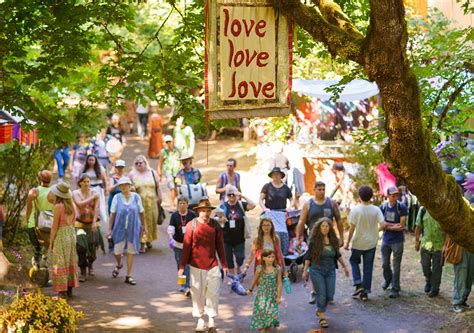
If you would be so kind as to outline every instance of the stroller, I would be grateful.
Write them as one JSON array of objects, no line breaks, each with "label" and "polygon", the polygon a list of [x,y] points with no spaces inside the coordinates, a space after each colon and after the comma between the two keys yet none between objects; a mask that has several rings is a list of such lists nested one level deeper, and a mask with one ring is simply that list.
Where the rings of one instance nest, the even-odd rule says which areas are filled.
[{"label": "stroller", "polygon": [[296,247],[296,226],[300,218],[301,210],[296,210],[287,212],[285,211],[271,210],[263,215],[270,217],[273,222],[275,230],[280,240],[281,249],[285,262],[285,266],[289,266],[289,277],[292,282],[296,282],[296,277],[298,270],[298,265],[302,264],[308,247],[303,243],[298,247]]},{"label": "stroller", "polygon": [[296,282],[298,269],[298,265],[302,265],[308,249],[307,243],[303,242],[298,246],[296,245],[297,241],[296,236],[296,227],[300,218],[301,210],[295,210],[287,212],[287,220],[286,218],[289,241],[288,249],[286,255],[284,255],[285,266],[289,266],[289,277],[292,282]]}]

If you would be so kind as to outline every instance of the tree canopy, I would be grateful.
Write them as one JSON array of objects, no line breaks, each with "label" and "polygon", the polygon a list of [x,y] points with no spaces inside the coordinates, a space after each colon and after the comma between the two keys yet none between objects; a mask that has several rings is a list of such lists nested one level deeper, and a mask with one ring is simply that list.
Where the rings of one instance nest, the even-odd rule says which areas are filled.
[{"label": "tree canopy", "polygon": [[[71,142],[78,131],[93,132],[104,125],[105,113],[120,110],[124,99],[142,100],[146,98],[157,100],[161,105],[173,103],[178,114],[186,116],[187,121],[202,127],[203,105],[201,100],[203,79],[204,0],[139,3],[102,1],[2,0],[0,6],[0,105],[8,109],[18,105],[25,110],[28,117],[36,121],[39,131],[48,134],[42,138],[53,146],[63,141]],[[449,30],[444,20],[422,21],[414,17],[408,26],[404,2],[400,0],[311,0],[271,0],[274,6],[299,26],[297,52],[301,57],[323,62],[347,79],[356,75],[376,81],[381,93],[386,131],[389,141],[384,151],[384,157],[391,169],[421,201],[455,241],[474,252],[474,212],[464,200],[453,178],[444,174],[431,148],[440,138],[466,130],[466,119],[473,116],[473,108],[467,108],[472,91],[472,48],[466,47],[465,41],[472,40],[472,30]],[[296,72],[304,73],[315,69],[310,60],[296,63]],[[464,9],[473,12],[469,1],[463,1]],[[432,80],[439,78],[436,86]]]}]

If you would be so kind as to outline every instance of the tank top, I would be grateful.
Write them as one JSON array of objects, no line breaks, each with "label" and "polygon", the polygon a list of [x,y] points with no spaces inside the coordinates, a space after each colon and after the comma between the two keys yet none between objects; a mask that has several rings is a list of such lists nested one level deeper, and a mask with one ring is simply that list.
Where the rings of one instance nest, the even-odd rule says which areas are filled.
[{"label": "tank top", "polygon": [[312,197],[310,200],[310,206],[308,212],[307,224],[311,233],[311,231],[313,226],[320,218],[325,217],[329,218],[332,221],[334,217],[334,213],[331,198],[327,197],[326,196],[324,204],[320,205]]},{"label": "tank top", "polygon": [[32,228],[35,227],[36,205],[37,204],[39,212],[40,211],[52,211],[54,206],[54,204],[50,203],[47,199],[47,197],[51,189],[50,187],[38,186],[36,189],[38,190],[38,194],[36,200],[36,204],[34,200],[32,204],[32,209],[30,217],[28,221],[28,228]]},{"label": "tank top", "polygon": [[[94,202],[92,201],[81,207],[77,206],[76,213],[76,220],[82,223],[91,223],[93,222],[94,212]],[[82,194],[79,191],[79,195],[81,200],[85,200],[85,199]],[[94,193],[91,189],[90,191],[90,195],[93,195]]]},{"label": "tank top", "polygon": [[[97,176],[95,170],[88,169],[85,173],[86,174],[89,176],[90,180],[90,186],[92,187],[99,186],[103,187],[103,183],[101,178],[99,174],[99,176]],[[102,166],[101,169],[102,171]]]}]

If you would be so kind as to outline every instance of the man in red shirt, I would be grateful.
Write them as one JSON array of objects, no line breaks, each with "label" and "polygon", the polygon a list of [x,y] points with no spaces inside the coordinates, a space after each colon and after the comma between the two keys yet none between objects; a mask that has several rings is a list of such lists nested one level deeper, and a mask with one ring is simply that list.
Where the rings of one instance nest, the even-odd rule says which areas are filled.
[{"label": "man in red shirt", "polygon": [[228,271],[225,256],[222,230],[218,223],[210,218],[213,207],[208,199],[204,197],[194,209],[200,215],[188,223],[184,237],[183,249],[178,272],[178,276],[183,275],[185,265],[190,264],[190,276],[191,292],[193,307],[193,316],[198,318],[196,332],[204,332],[206,328],[203,316],[207,314],[209,318],[208,325],[208,332],[217,332],[214,321],[214,317],[218,314],[218,300],[220,288],[222,281],[217,253],[225,275]]}]

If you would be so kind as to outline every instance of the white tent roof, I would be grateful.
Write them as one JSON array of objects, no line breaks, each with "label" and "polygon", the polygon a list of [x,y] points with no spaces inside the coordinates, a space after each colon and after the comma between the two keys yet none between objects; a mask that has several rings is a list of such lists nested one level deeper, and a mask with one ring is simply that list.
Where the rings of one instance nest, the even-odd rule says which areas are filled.
[{"label": "white tent roof", "polygon": [[[347,83],[336,102],[348,102],[366,99],[376,95],[379,93],[379,89],[375,83],[360,79],[357,79]],[[307,96],[315,97],[324,101],[330,100],[332,94],[325,91],[326,88],[339,82],[338,80],[312,80],[294,79],[292,85],[292,90]]]},{"label": "white tent roof", "polygon": [[[24,114],[24,110],[20,108],[15,106],[14,108],[14,112],[5,110],[1,106],[0,109],[0,124],[6,124],[10,123],[17,124],[25,120]],[[31,125],[35,125],[36,123],[37,122],[27,119],[27,123]]]}]

